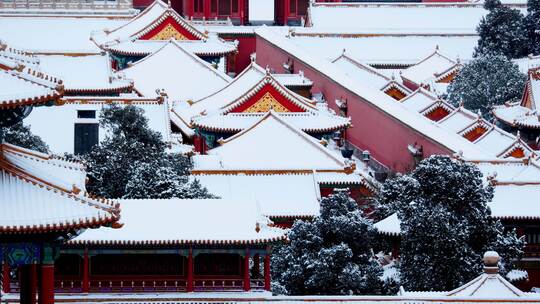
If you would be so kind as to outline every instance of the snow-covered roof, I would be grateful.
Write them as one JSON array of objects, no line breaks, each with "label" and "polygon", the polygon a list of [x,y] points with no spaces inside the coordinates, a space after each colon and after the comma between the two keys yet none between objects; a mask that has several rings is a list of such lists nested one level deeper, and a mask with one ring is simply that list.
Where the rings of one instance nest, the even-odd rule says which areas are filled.
[{"label": "snow-covered roof", "polygon": [[0,68],[0,87],[2,88],[0,92],[0,108],[10,108],[27,105],[31,105],[47,103],[56,100],[62,96],[64,92],[62,81],[52,76],[28,68],[16,67],[20,70],[14,69],[13,70]]},{"label": "snow-covered roof", "polygon": [[[203,174],[195,176],[208,191],[224,199],[231,200],[251,200],[257,202],[260,207],[260,212],[264,215],[272,217],[283,217],[287,218],[312,217],[319,214],[320,206],[320,191],[316,179],[315,174],[311,173],[294,174],[288,173],[281,174]],[[230,214],[229,210],[224,214]]]},{"label": "snow-covered roof", "polygon": [[[348,57],[366,64],[380,66],[395,66],[406,67],[414,64],[425,58],[425,54],[430,54],[438,45],[448,58],[460,58],[465,62],[471,59],[478,40],[478,35],[432,35],[404,34],[400,32],[393,34],[385,34],[381,35],[371,32],[356,35],[340,34],[324,35],[311,28],[296,29],[288,40],[297,46],[307,49],[313,54],[328,60],[334,60],[346,49]],[[400,51],[395,51],[397,46]]]},{"label": "snow-covered roof", "polygon": [[493,113],[496,118],[512,126],[517,127],[533,128],[535,129],[540,128],[540,67],[536,67],[528,70],[528,78],[522,99],[520,103],[508,103],[504,105],[496,106],[493,109]]},{"label": "snow-covered roof", "polygon": [[194,39],[198,40],[202,40],[206,39],[206,35],[194,27],[169,6],[160,0],[156,0],[143,11],[126,23],[112,30],[107,29],[101,33],[97,33],[91,38],[100,45],[115,43],[129,39],[130,40],[139,39],[150,32],[171,19],[178,25],[188,34]]},{"label": "snow-covered roof", "polygon": [[[66,153],[74,153],[75,123],[92,123],[99,124],[99,116],[102,110],[112,104],[121,106],[131,104],[144,110],[144,115],[148,120],[149,128],[160,133],[165,141],[169,142],[174,141],[171,137],[170,122],[170,115],[168,102],[155,99],[132,97],[90,97],[86,98],[76,97],[63,99],[63,104],[53,107],[36,107],[24,121],[24,124],[29,126],[33,134],[40,136],[48,145],[52,152],[59,154]],[[86,111],[96,111],[96,118],[92,119],[78,118],[78,111]],[[107,134],[105,129],[100,125],[98,132],[99,140],[103,140]]]},{"label": "snow-covered roof", "polygon": [[74,244],[101,244],[144,245],[212,244],[230,245],[253,244],[263,244],[285,240],[285,230],[271,226],[269,219],[260,214],[258,203],[253,200],[223,199],[142,199],[140,200],[121,200],[122,209],[121,228],[113,229],[105,227],[86,231],[69,243]]},{"label": "snow-covered roof", "polygon": [[[178,40],[176,41],[188,51],[199,56],[221,56],[227,54],[233,53],[237,51],[237,45],[232,42],[227,42],[220,39],[213,35],[206,40]],[[114,44],[108,45],[106,49],[115,54],[130,56],[146,56],[156,51],[168,42],[167,41],[161,40],[134,40],[136,41],[127,40]]]},{"label": "snow-covered roof", "polygon": [[12,16],[4,18],[0,18],[0,35],[1,39],[8,43],[10,46],[40,53],[67,53],[78,54],[89,53],[98,54],[102,51],[89,39],[92,32],[106,28],[113,28],[125,23],[127,20],[120,18],[112,18],[108,16],[79,17],[57,16],[42,16],[31,15],[27,16]]},{"label": "snow-covered roof", "polygon": [[228,84],[231,80],[229,76],[219,71],[209,64],[195,55],[185,50],[180,43],[171,40],[155,52],[133,64],[129,67],[121,71],[127,79],[132,79],[136,90],[146,97],[152,97],[160,94],[155,91],[163,88],[172,100],[184,100],[197,99],[219,89]]},{"label": "snow-covered roof", "polygon": [[536,111],[534,111],[529,108],[520,105],[520,103],[507,103],[503,105],[494,106],[492,111],[495,117],[500,120],[512,126],[517,127],[521,127],[539,129],[540,127],[540,114]]},{"label": "snow-covered roof", "polygon": [[321,72],[320,73],[338,83],[352,93],[360,97],[370,104],[404,124],[407,125],[433,140],[453,151],[461,151],[465,154],[477,155],[481,155],[485,154],[464,138],[456,134],[443,129],[426,119],[421,119],[420,114],[408,110],[401,105],[395,100],[381,91],[362,85],[352,79],[342,71],[331,63],[290,42],[290,39],[277,35],[268,27],[263,27],[256,31],[258,36],[265,40],[282,49],[296,58],[300,58],[304,63]]},{"label": "snow-covered roof", "polygon": [[311,80],[304,76],[305,75],[301,72],[298,74],[272,74],[272,77],[287,88],[300,87],[310,87],[314,84]]},{"label": "snow-covered roof", "polygon": [[133,85],[132,81],[125,79],[120,79],[112,72],[110,55],[105,54],[97,54],[99,55],[77,56],[55,55],[42,55],[38,56],[40,69],[48,73],[56,76],[62,79],[64,84],[66,94],[74,95],[79,94],[98,94],[119,92],[123,91],[130,90]]},{"label": "snow-covered roof", "polygon": [[0,144],[0,203],[3,211],[0,215],[0,232],[9,234],[30,233],[39,233],[57,231],[75,230],[87,228],[93,228],[114,223],[119,219],[119,208],[117,204],[111,201],[94,199],[86,196],[83,185],[86,174],[83,167],[79,164],[8,144]]},{"label": "snow-covered roof", "polygon": [[489,205],[493,217],[504,219],[513,219],[524,220],[531,219],[536,220],[540,219],[540,209],[538,205],[538,195],[540,192],[540,183],[535,183],[518,185],[514,184],[507,184],[497,185],[495,188],[494,197],[492,201]]},{"label": "snow-covered roof", "polygon": [[[480,21],[489,12],[484,10],[481,4],[472,5],[468,3],[463,4],[457,3],[448,4],[434,3],[383,4],[349,3],[314,3],[310,6],[309,23],[314,29],[327,32],[369,30],[373,32],[382,32],[396,30],[423,33],[427,32],[450,33],[474,33]],[[345,19],[354,22],[343,22]]]},{"label": "snow-covered roof", "polygon": [[383,234],[392,236],[396,236],[400,234],[401,233],[400,226],[400,222],[396,212],[390,216],[374,224],[374,226],[380,234]]},{"label": "snow-covered roof", "polygon": [[436,81],[457,71],[460,66],[457,62],[441,54],[438,47],[429,56],[417,63],[403,70],[401,76],[403,78],[413,82],[418,85],[430,84],[431,81]]},{"label": "snow-covered roof", "polygon": [[2,65],[2,60],[7,60],[19,65],[23,65],[26,67],[30,67],[35,68],[39,63],[39,59],[32,53],[25,50],[15,48],[0,40],[0,65]]},{"label": "snow-covered roof", "polygon": [[[219,147],[209,150],[207,155],[215,157],[215,162],[208,162],[208,156],[195,157],[194,171],[219,170],[226,171],[247,170],[252,171],[269,170],[305,170],[334,171],[339,172],[350,166],[342,156],[338,155],[326,148],[317,140],[292,126],[272,111],[270,111],[259,119],[256,123],[233,136],[221,141]],[[202,158],[206,158],[205,162],[198,162]]]},{"label": "snow-covered roof", "polygon": [[[177,111],[185,114],[184,120],[189,121],[189,112],[194,115],[192,125],[203,130],[232,132],[242,130],[254,124],[270,107],[278,115],[300,129],[309,132],[330,132],[350,126],[350,119],[338,116],[331,110],[323,104],[316,104],[312,101],[295,93],[282,84],[279,80],[289,80],[282,76],[277,79],[271,74],[252,62],[251,65],[221,90],[192,104],[188,111]],[[255,109],[260,104],[264,103],[265,98],[272,101],[268,104]],[[292,105],[283,104],[282,98]],[[234,112],[242,108],[238,114]]]},{"label": "snow-covered roof", "polygon": [[343,54],[334,60],[332,62],[344,70],[344,72],[352,78],[364,84],[375,88],[382,89],[391,79],[378,71],[374,68],[368,65],[353,59],[347,55],[345,49]]}]

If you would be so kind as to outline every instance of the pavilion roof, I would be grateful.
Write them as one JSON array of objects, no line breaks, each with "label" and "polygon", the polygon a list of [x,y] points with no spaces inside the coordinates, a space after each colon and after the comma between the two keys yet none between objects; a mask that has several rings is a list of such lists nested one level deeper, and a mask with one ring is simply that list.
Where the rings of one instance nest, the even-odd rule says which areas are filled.
[{"label": "pavilion roof", "polygon": [[62,96],[64,92],[62,81],[54,77],[20,65],[8,66],[0,64],[0,86],[3,90],[0,94],[0,109],[11,108],[22,106],[41,104],[47,103],[56,100]]},{"label": "pavilion roof", "polygon": [[119,205],[111,201],[92,198],[86,195],[84,188],[84,182],[86,174],[83,166],[77,163],[8,144],[0,144],[0,202],[3,211],[0,215],[0,233],[9,234],[34,233],[74,230],[98,227],[104,225],[111,225],[119,219]]},{"label": "pavilion roof", "polygon": [[259,207],[257,202],[253,200],[223,199],[142,199],[140,200],[121,200],[122,208],[122,226],[119,230],[103,227],[98,229],[88,230],[70,242],[72,244],[127,245],[172,245],[187,244],[223,245],[264,244],[285,240],[285,230],[272,226],[270,220],[259,213]]},{"label": "pavilion roof", "polygon": [[172,100],[186,100],[199,98],[210,92],[220,89],[231,81],[230,77],[216,69],[208,63],[191,53],[185,50],[181,44],[174,40],[170,40],[158,50],[121,71],[126,77],[133,80],[135,89],[145,97],[151,97],[159,95],[155,89],[164,89],[165,91]]}]

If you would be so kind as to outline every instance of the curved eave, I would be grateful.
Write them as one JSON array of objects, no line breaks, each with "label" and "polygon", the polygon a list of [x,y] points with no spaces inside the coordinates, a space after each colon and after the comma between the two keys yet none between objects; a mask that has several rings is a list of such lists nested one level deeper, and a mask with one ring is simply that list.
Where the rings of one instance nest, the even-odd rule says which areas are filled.
[{"label": "curved eave", "polygon": [[[135,51],[116,49],[112,47],[103,47],[103,49],[109,51],[113,54],[123,56],[131,56],[144,57],[149,55],[153,53],[152,51]],[[209,50],[201,51],[197,52],[197,51],[193,52],[195,55],[200,56],[222,56],[232,54],[237,52],[237,50],[235,49],[228,49],[230,50],[215,51]]]},{"label": "curved eave", "polygon": [[20,234],[41,234],[85,229],[96,228],[103,226],[111,225],[119,220],[119,216],[110,216],[100,219],[92,218],[94,219],[81,221],[75,223],[71,222],[50,224],[45,225],[23,226],[14,226],[0,227],[0,235],[5,234],[15,235]]},{"label": "curved eave", "polygon": [[[215,126],[203,124],[197,124],[196,122],[192,122],[192,126],[200,129],[205,131],[214,132],[220,132],[227,133],[240,132],[247,128],[240,128]],[[328,133],[351,127],[350,120],[348,123],[336,124],[335,126],[323,128],[298,128],[307,133]]]},{"label": "curved eave", "polygon": [[85,240],[81,241],[77,240],[72,240],[67,243],[69,245],[82,245],[105,246],[142,246],[146,245],[159,246],[167,246],[190,245],[259,245],[278,242],[286,240],[286,234],[279,237],[244,240],[213,240],[209,239],[205,240],[147,240],[143,241],[137,240]]},{"label": "curved eave", "polygon": [[57,93],[59,92],[54,91],[54,93],[45,95],[28,97],[27,98],[10,100],[0,100],[0,109],[11,109],[24,106],[29,106],[45,104],[51,102],[58,100],[63,94]]},{"label": "curved eave", "polygon": [[100,88],[79,88],[75,87],[71,88],[65,88],[65,93],[68,94],[89,94],[96,93],[100,94],[107,93],[119,93],[123,92],[127,90],[132,90],[133,88],[133,83],[128,83],[130,84]]},{"label": "curved eave", "polygon": [[504,118],[497,114],[497,110],[495,108],[492,112],[494,116],[497,120],[501,121],[506,124],[513,127],[521,127],[533,129],[540,129],[540,121],[539,119],[539,123],[534,125],[530,124],[524,123],[517,119],[510,121],[508,119]]}]

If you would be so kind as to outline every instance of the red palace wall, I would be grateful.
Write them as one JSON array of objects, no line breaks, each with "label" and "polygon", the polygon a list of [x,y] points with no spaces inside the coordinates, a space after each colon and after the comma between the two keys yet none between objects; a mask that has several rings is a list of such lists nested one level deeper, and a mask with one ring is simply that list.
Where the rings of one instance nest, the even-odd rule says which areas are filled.
[{"label": "red palace wall", "polygon": [[346,135],[347,140],[356,147],[369,150],[375,159],[394,171],[405,172],[414,167],[414,160],[407,147],[410,144],[416,143],[423,146],[424,156],[436,154],[452,154],[451,150],[433,141],[422,134],[392,117],[325,75],[309,66],[297,58],[276,47],[257,35],[256,39],[257,63],[263,67],[268,66],[279,73],[286,72],[282,65],[291,57],[294,62],[294,72],[303,71],[306,76],[314,82],[312,93],[322,92],[331,107],[338,112],[337,106],[334,101],[341,98],[348,100],[348,114],[352,119],[353,128],[347,130]]},{"label": "red palace wall", "polygon": [[237,75],[244,70],[251,62],[250,55],[255,52],[256,48],[256,42],[254,34],[247,35],[243,34],[220,34],[220,37],[227,41],[231,41],[238,40],[239,43],[238,48],[238,52],[236,58],[235,65],[233,70]]}]

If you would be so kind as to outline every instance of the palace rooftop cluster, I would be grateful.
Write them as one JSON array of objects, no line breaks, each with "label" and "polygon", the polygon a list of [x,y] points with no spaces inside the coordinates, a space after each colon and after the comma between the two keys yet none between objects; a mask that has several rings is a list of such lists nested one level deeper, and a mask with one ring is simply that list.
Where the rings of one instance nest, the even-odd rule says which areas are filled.
[{"label": "palace rooftop cluster", "polygon": [[[7,233],[40,233],[89,229],[63,245],[64,252],[82,254],[87,262],[89,249],[95,253],[126,249],[143,250],[156,246],[166,255],[169,246],[176,246],[187,268],[180,280],[157,282],[174,291],[270,289],[269,264],[270,247],[286,239],[287,228],[297,219],[310,219],[319,214],[320,199],[338,189],[347,189],[360,204],[372,197],[388,174],[409,171],[420,159],[439,153],[478,165],[486,182],[495,186],[495,196],[490,205],[493,215],[506,225],[519,228],[539,225],[540,209],[536,201],[540,190],[540,154],[534,141],[511,128],[539,129],[536,57],[520,59],[518,63],[529,75],[522,102],[498,106],[492,111],[502,124],[489,121],[461,106],[453,106],[441,97],[469,58],[477,39],[474,27],[485,13],[480,4],[424,5],[311,4],[304,27],[234,26],[223,21],[197,22],[178,14],[171,6],[158,0],[134,17],[126,18],[14,17],[0,19],[0,87],[8,89],[0,94],[0,109],[13,111],[12,120],[28,115],[24,122],[49,145],[53,154],[84,153],[108,135],[98,119],[101,111],[110,105],[133,105],[144,110],[150,128],[160,133],[171,151],[186,154],[193,160],[192,176],[220,199],[188,200],[111,200],[91,197],[85,191],[85,168],[77,163],[3,143],[0,147],[0,203],[9,205],[0,220],[0,231]],[[497,275],[485,274],[461,289],[444,295],[401,293],[402,298],[485,297],[497,288],[503,298],[528,297]],[[220,254],[233,251],[242,257],[234,278],[218,286],[195,273],[197,254]],[[98,278],[92,283],[86,261],[82,278],[59,277],[63,292],[106,292]],[[381,234],[399,238],[399,222],[394,214],[376,225]],[[249,259],[265,258],[264,277],[257,281],[249,276]],[[118,291],[128,293],[129,287],[122,280]],[[343,18],[361,21],[350,26]],[[460,24],[453,21],[457,14],[464,19]],[[482,286],[496,286],[481,294]],[[35,106],[29,116],[24,106]]]}]

